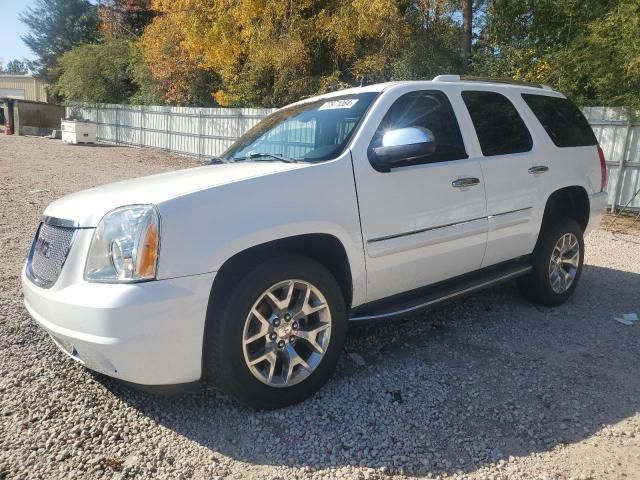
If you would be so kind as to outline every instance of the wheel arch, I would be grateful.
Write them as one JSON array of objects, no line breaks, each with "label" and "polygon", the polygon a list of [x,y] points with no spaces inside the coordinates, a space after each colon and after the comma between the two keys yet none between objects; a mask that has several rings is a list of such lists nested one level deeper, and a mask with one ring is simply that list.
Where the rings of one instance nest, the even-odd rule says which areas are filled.
[{"label": "wheel arch", "polygon": [[566,217],[575,220],[585,233],[589,221],[590,213],[590,206],[589,195],[584,187],[577,185],[563,187],[556,190],[548,197],[545,206],[542,223],[542,229],[547,224],[561,217]]},{"label": "wheel arch", "polygon": [[212,297],[216,295],[216,291],[222,292],[225,285],[236,276],[244,273],[263,258],[275,255],[289,253],[297,254],[309,257],[321,264],[332,274],[338,283],[345,299],[346,307],[350,309],[353,298],[354,281],[347,251],[341,241],[333,235],[324,233],[315,233],[311,234],[302,234],[273,240],[252,246],[236,253],[223,262],[215,277],[212,288]]},{"label": "wheel arch", "polygon": [[343,294],[345,301],[345,307],[349,312],[353,298],[354,281],[346,249],[340,240],[331,234],[319,233],[312,234],[302,234],[269,241],[248,248],[236,253],[223,262],[216,274],[212,285],[206,312],[202,348],[202,375],[205,379],[207,375],[206,364],[206,347],[212,325],[211,313],[228,298],[231,290],[254,265],[262,259],[281,254],[297,254],[312,258],[327,268],[336,280]]}]

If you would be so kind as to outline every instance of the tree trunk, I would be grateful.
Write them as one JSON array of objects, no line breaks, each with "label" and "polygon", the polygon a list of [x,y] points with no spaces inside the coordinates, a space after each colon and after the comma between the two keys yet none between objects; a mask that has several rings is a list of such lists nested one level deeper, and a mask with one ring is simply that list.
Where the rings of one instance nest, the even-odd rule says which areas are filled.
[{"label": "tree trunk", "polygon": [[464,68],[468,65],[471,50],[472,34],[472,6],[473,0],[461,0],[463,19],[463,24],[461,40],[461,59]]}]

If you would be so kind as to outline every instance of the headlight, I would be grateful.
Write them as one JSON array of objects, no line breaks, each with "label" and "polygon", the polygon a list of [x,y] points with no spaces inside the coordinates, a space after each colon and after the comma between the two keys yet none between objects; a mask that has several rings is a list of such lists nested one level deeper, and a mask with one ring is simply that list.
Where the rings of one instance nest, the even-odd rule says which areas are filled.
[{"label": "headlight", "polygon": [[159,217],[154,205],[134,205],[115,209],[105,215],[96,228],[90,246],[85,269],[85,279],[89,281],[113,283],[122,282],[135,282],[155,279],[159,248]]}]

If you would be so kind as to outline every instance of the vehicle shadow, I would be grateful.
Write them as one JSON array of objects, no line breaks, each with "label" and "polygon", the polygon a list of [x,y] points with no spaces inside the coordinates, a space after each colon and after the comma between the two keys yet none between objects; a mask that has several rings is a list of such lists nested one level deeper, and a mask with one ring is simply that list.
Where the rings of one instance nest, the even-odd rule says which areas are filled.
[{"label": "vehicle shadow", "polygon": [[498,287],[411,319],[351,329],[346,349],[334,378],[318,394],[300,405],[277,411],[264,412],[247,409],[207,387],[195,393],[174,397],[155,396],[135,391],[108,379],[101,380],[113,393],[146,416],[209,449],[247,463],[301,467],[310,472],[327,467],[353,466],[383,468],[390,472],[424,475],[458,471],[470,472],[512,456],[516,457],[546,451],[557,445],[581,441],[608,424],[616,423],[640,411],[640,354],[640,326],[627,327],[612,320],[623,313],[640,310],[639,274],[586,265],[576,295],[566,304],[557,308],[536,307],[521,298],[514,284]]}]

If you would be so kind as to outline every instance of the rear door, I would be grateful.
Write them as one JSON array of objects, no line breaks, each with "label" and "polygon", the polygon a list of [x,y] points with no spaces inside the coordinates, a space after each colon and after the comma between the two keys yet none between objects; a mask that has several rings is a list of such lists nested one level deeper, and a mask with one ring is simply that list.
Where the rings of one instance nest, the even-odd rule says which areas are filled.
[{"label": "rear door", "polygon": [[488,229],[487,246],[482,265],[487,266],[528,254],[532,251],[536,241],[541,215],[540,208],[544,209],[539,199],[544,188],[545,176],[549,176],[549,165],[543,152],[534,144],[532,136],[527,125],[514,105],[519,99],[515,97],[509,98],[507,93],[477,89],[468,89],[461,92],[462,99],[467,109],[476,134],[481,153],[480,162],[484,177],[487,200]]},{"label": "rear door", "polygon": [[545,137],[550,141],[548,146],[549,156],[553,158],[553,171],[550,177],[550,192],[568,186],[581,185],[589,195],[604,191],[602,167],[597,148],[598,142],[591,127],[579,108],[568,99],[557,94],[540,94],[527,92],[520,95],[545,131],[541,133],[541,138]]},{"label": "rear door", "polygon": [[[371,301],[430,284],[472,271],[480,267],[485,247],[487,225],[483,176],[478,159],[469,159],[456,115],[447,95],[442,91],[434,89],[419,90],[404,87],[383,93],[354,142],[352,152],[367,267],[367,298]],[[408,127],[428,128],[435,135],[436,150],[434,154],[413,164],[394,169],[385,173],[375,170],[370,163],[367,152],[369,148],[376,146],[386,131]],[[460,179],[473,179],[472,185],[464,186]]]}]

